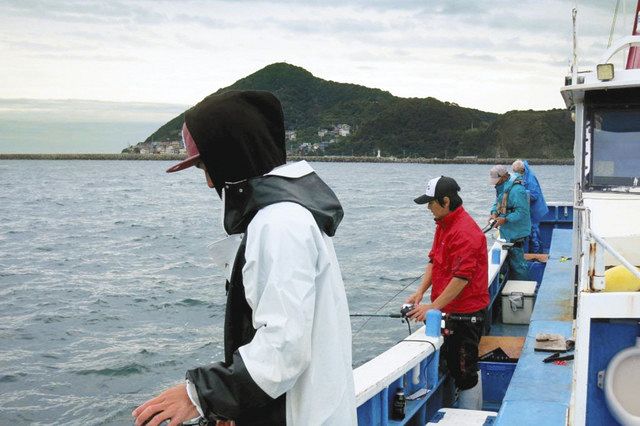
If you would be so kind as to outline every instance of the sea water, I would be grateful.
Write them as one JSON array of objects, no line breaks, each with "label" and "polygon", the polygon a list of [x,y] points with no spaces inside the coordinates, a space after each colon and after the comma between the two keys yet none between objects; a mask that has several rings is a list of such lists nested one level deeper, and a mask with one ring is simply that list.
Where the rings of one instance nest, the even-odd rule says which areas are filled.
[{"label": "sea water", "polygon": [[[171,163],[151,161],[0,161],[0,424],[131,424],[130,410],[170,385],[182,382],[187,369],[223,359],[224,275],[210,264],[207,245],[223,237],[220,216],[221,203],[216,193],[207,187],[201,170],[193,169],[169,175],[163,172]],[[485,225],[496,193],[488,181],[488,165],[466,165],[312,163],[320,176],[333,188],[344,207],[345,216],[334,239],[352,313],[395,313],[418,284],[434,232],[434,222],[426,207],[414,204],[412,199],[424,193],[426,179],[441,175],[453,176],[461,186],[464,205],[481,227]],[[361,365],[407,335],[407,325],[391,318],[352,318],[354,366]],[[571,166],[534,166],[548,201],[571,200]]]}]

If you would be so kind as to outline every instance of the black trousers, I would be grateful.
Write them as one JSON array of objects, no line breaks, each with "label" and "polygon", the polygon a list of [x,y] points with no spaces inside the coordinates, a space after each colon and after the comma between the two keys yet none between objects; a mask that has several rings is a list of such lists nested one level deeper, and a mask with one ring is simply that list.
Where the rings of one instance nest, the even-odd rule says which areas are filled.
[{"label": "black trousers", "polygon": [[[441,349],[441,360],[445,363],[447,371],[454,380],[456,387],[460,390],[466,390],[474,387],[478,382],[478,349],[480,338],[483,333],[484,322],[480,321],[473,323],[468,320],[456,320],[447,318],[445,321],[445,328],[450,332],[444,336],[444,343]],[[452,314],[452,316],[460,316],[465,317],[474,316],[478,318],[486,318],[486,311],[482,310],[469,314]]]}]

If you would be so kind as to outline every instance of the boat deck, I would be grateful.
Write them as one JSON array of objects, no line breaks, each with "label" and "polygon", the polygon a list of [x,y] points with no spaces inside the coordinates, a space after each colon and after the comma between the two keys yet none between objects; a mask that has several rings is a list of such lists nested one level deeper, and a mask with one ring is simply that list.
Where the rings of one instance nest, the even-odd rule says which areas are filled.
[{"label": "boat deck", "polygon": [[561,261],[562,256],[571,257],[572,229],[554,229],[551,242],[550,255],[539,291],[521,356],[501,406],[495,425],[561,425],[566,424],[571,397],[572,375],[572,361],[567,361],[566,365],[546,364],[541,361],[551,353],[534,352],[535,338],[537,333],[558,333],[568,338],[572,337],[573,274],[571,261]]}]

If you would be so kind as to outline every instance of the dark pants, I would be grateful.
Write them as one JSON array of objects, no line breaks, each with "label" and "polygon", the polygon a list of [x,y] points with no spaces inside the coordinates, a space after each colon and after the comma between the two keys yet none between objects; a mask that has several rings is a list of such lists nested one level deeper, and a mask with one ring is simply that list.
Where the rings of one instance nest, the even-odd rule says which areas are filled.
[{"label": "dark pants", "polygon": [[[460,390],[466,390],[474,387],[478,382],[478,347],[480,339],[483,333],[483,321],[473,323],[467,320],[459,320],[445,319],[445,326],[451,333],[444,336],[444,343],[441,349],[441,360],[445,361],[448,372],[454,380],[456,387]],[[484,318],[486,317],[486,311],[482,310],[471,314],[451,314],[458,316],[474,316]]]},{"label": "dark pants", "polygon": [[540,235],[539,224],[532,224],[531,233],[529,237],[529,253],[543,253],[543,249]]},{"label": "dark pants", "polygon": [[518,241],[509,249],[507,259],[509,266],[509,275],[510,279],[526,281],[529,280],[529,270],[527,262],[524,258],[524,254],[522,241]]}]

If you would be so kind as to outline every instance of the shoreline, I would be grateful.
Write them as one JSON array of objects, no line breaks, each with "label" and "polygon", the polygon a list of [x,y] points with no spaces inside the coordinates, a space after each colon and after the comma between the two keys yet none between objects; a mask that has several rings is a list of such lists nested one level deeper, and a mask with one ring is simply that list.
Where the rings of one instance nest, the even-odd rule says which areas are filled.
[{"label": "shoreline", "polygon": [[[415,157],[409,158],[350,156],[299,156],[293,155],[288,157],[288,161],[294,161],[305,160],[311,162],[342,162],[365,163],[407,163],[430,164],[510,164],[518,158],[433,158]],[[0,160],[94,160],[103,161],[107,160],[114,161],[171,161],[182,160],[187,157],[183,155],[151,154],[4,154],[0,153]],[[531,165],[573,165],[574,161],[571,157],[561,159],[527,159]]]}]

